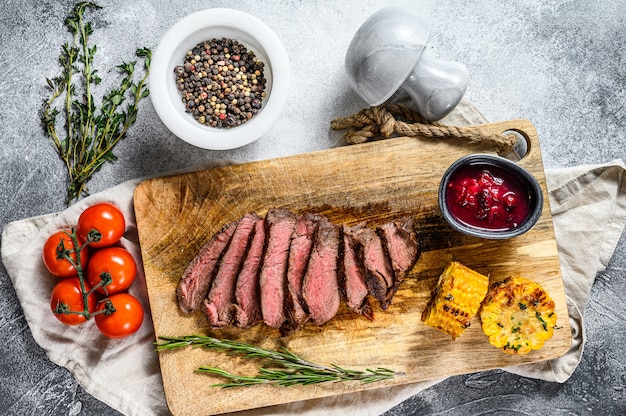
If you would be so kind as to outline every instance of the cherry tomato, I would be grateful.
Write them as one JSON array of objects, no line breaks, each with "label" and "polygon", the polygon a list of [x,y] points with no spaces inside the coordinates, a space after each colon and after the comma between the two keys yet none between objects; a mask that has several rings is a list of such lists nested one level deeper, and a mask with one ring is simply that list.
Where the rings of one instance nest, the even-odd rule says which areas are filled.
[{"label": "cherry tomato", "polygon": [[97,242],[93,242],[89,246],[99,248],[113,245],[120,240],[124,233],[126,225],[123,213],[114,204],[104,202],[92,205],[83,211],[80,216],[78,222],[78,232],[81,237],[85,239],[91,230],[94,229],[101,233],[101,239]]},{"label": "cherry tomato", "polygon": [[95,252],[91,257],[88,264],[87,273],[87,279],[93,288],[100,282],[102,274],[107,273],[111,279],[110,283],[105,286],[100,286],[95,289],[100,293],[110,295],[124,291],[132,284],[135,279],[137,272],[136,263],[132,255],[126,249],[119,247],[108,247]]},{"label": "cherry tomato", "polygon": [[[49,236],[44,245],[43,250],[43,260],[45,265],[52,275],[62,278],[77,276],[78,272],[72,263],[68,259],[61,256],[62,251],[66,250],[75,263],[77,258],[73,241],[67,233],[71,233],[71,230],[62,230],[56,232]],[[85,268],[89,255],[88,245],[81,250],[81,264],[83,269]],[[82,244],[82,240],[79,236],[79,244]]]},{"label": "cherry tomato", "polygon": [[[136,332],[141,326],[144,316],[143,308],[140,302],[134,297],[127,293],[120,293],[110,296],[108,299],[116,310],[109,315],[103,314],[95,315],[96,325],[102,334],[110,338],[122,338],[130,335]],[[106,310],[106,301],[102,301],[96,310]]]},{"label": "cherry tomato", "polygon": [[[72,313],[68,314],[59,312],[59,309],[64,309],[68,311],[81,312],[84,310],[84,305],[82,293],[78,277],[64,279],[59,281],[54,288],[51,295],[51,309],[58,320],[68,325],[77,325],[86,322],[86,318],[82,315]],[[94,292],[88,296],[88,312],[94,312],[96,308],[97,300]]]}]

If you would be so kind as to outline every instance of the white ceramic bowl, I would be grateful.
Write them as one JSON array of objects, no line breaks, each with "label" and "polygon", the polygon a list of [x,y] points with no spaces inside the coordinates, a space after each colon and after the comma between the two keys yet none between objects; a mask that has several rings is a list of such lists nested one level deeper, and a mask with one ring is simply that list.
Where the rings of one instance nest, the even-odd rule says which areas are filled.
[{"label": "white ceramic bowl", "polygon": [[[239,10],[219,8],[214,8],[193,13],[180,20],[166,32],[153,54],[149,79],[150,96],[156,112],[166,126],[178,137],[191,144],[204,149],[221,150],[232,149],[246,145],[262,136],[277,120],[287,101],[290,79],[290,69],[286,53],[280,41],[273,31],[260,20]],[[174,68],[183,64],[186,53],[200,43],[214,38],[216,39],[227,38],[235,40],[254,52],[258,60],[264,63],[264,73],[266,80],[266,96],[259,112],[246,122],[239,126],[231,128],[215,128],[201,124],[185,111],[185,107],[175,81]]]}]

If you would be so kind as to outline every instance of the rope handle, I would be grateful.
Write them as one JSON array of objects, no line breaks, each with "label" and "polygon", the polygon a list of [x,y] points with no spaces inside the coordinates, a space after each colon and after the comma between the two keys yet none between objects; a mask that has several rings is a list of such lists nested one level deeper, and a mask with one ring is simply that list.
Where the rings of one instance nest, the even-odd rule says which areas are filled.
[{"label": "rope handle", "polygon": [[348,144],[359,144],[376,137],[389,138],[394,134],[410,137],[453,138],[465,140],[470,143],[485,143],[490,144],[497,148],[499,153],[505,153],[513,149],[517,141],[516,137],[510,134],[496,133],[486,130],[479,125],[473,126],[449,126],[436,122],[430,123],[417,112],[402,105],[397,104],[388,106],[382,105],[364,109],[351,116],[333,119],[330,125],[333,130],[340,130],[349,129],[345,134],[345,138]]}]

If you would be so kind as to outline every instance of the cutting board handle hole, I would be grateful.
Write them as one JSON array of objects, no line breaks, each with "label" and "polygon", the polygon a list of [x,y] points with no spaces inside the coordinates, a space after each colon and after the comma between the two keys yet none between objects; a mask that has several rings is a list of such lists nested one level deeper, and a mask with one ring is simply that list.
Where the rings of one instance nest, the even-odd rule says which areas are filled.
[{"label": "cutting board handle hole", "polygon": [[529,152],[531,145],[529,137],[522,131],[514,129],[510,129],[501,133],[504,135],[512,135],[516,137],[516,142],[512,149],[504,154],[501,154],[501,156],[516,162],[523,159]]}]

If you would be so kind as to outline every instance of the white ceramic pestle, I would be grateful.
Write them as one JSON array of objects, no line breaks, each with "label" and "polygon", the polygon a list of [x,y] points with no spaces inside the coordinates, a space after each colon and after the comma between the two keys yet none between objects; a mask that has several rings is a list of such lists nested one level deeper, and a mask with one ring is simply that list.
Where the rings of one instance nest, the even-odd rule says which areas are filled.
[{"label": "white ceramic pestle", "polygon": [[400,89],[407,93],[415,103],[418,112],[429,121],[437,121],[444,117],[454,109],[464,95],[469,83],[469,74],[465,65],[455,62],[434,59],[425,50],[431,31],[431,23],[412,9],[396,7],[389,7],[380,10],[369,17],[357,31],[350,44],[345,59],[345,67],[349,81],[354,90],[371,106],[381,105]]}]

